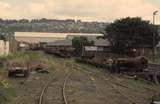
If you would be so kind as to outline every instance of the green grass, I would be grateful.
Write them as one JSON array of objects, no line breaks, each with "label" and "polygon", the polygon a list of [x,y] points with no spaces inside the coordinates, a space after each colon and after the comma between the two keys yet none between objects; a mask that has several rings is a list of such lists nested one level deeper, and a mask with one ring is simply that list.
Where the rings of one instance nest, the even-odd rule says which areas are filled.
[{"label": "green grass", "polygon": [[[7,63],[11,61],[14,63],[14,62],[24,65],[28,63],[31,64],[40,63],[44,65],[48,65],[46,66],[49,71],[52,76],[54,76],[54,63],[55,65],[54,61],[55,59],[50,56],[45,54],[42,52],[35,52],[31,51],[27,51],[25,52],[17,52],[13,54],[11,54],[8,56],[4,57],[0,57],[0,104],[9,104],[10,100],[12,100],[13,99],[15,94],[14,93],[14,89],[10,83],[7,76],[7,72],[6,67],[7,69]],[[50,71],[51,70],[53,71]]]},{"label": "green grass", "polygon": [[[106,73],[104,75],[104,70],[106,69],[101,68],[97,68],[91,65],[81,63],[77,63],[77,61],[75,59],[71,58],[72,59],[67,59],[57,58],[51,55],[47,55],[42,52],[38,52],[28,51],[26,52],[18,52],[14,54],[10,55],[6,57],[2,57],[3,62],[4,61],[13,60],[11,61],[16,61],[22,63],[22,64],[27,62],[31,63],[35,62],[36,64],[37,62],[48,66],[46,66],[49,72],[50,72],[49,77],[52,79],[55,75],[54,70],[58,70],[62,68],[62,69],[68,68],[66,67],[71,68],[72,66],[72,64],[77,64],[83,68],[85,70],[86,68],[90,70],[98,72],[97,73],[97,75],[103,75],[110,79],[113,80],[112,77],[110,78],[110,75]],[[12,88],[12,85],[9,84],[9,81],[6,81],[7,77],[3,83],[3,78],[1,81],[1,76],[0,79],[0,104],[6,104],[11,100],[14,95],[14,92]],[[125,83],[125,84],[129,85],[133,85],[133,87],[144,87],[148,89],[154,89],[156,90],[160,88],[158,86],[150,85],[147,84],[143,81],[136,81],[128,79],[126,79],[122,77],[120,77]],[[0,76],[2,75],[2,70],[0,70]],[[4,83],[4,82],[8,83],[6,86]],[[117,78],[120,78],[118,77],[114,76]],[[5,87],[8,86],[10,87]],[[3,70],[4,72],[4,69]]]},{"label": "green grass", "polygon": [[0,78],[0,104],[8,104],[8,103],[12,98],[14,96],[14,92],[12,88],[12,85],[10,85],[9,81],[4,78]]}]

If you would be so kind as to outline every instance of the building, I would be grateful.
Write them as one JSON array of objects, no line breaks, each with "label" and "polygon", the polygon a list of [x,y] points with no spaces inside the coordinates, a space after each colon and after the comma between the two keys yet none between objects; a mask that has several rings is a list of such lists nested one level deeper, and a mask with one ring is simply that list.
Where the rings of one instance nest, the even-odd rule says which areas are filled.
[{"label": "building", "polygon": [[9,41],[0,40],[0,56],[5,56],[9,54]]},{"label": "building", "polygon": [[102,36],[104,35],[102,34],[89,34],[83,33],[79,33],[77,34],[68,34],[66,38],[67,40],[71,40],[75,37],[85,37],[90,41],[91,41],[94,40],[92,41],[97,40],[97,37]]},{"label": "building", "polygon": [[[130,51],[130,52],[132,54],[132,53],[135,54],[133,56],[144,56],[147,57],[148,59],[152,59],[153,58],[153,49],[152,46],[141,46],[141,47],[137,47],[137,48],[129,48],[133,50],[132,52]],[[136,49],[134,53],[134,49]],[[132,56],[132,55],[131,56]]]},{"label": "building", "polygon": [[70,57],[74,49],[73,47],[72,49],[72,40],[59,40],[52,42],[48,42],[45,46],[45,52],[52,54],[58,55],[62,57]]},{"label": "building", "polygon": [[111,52],[111,44],[108,39],[96,39],[95,41],[94,39],[94,44],[97,48],[98,46],[98,50],[102,50],[104,52]]},{"label": "building", "polygon": [[18,44],[18,50],[22,50],[20,51],[24,50],[22,51],[26,50],[29,50],[30,48],[30,44],[25,42],[17,42]]},{"label": "building", "polygon": [[17,51],[17,43],[14,37],[14,33],[12,32],[8,32],[0,31],[0,56],[5,56],[11,53],[13,53]]},{"label": "building", "polygon": [[15,32],[15,38],[18,42],[33,43],[48,42],[52,42],[58,40],[64,40],[65,38],[65,34],[53,33],[49,33],[35,32]]},{"label": "building", "polygon": [[[103,36],[103,34],[99,34],[87,33],[51,33],[35,32],[15,32],[15,39],[20,42],[35,43],[39,43],[43,42],[41,43],[49,42],[53,42],[58,40],[73,39],[73,37],[78,36],[80,37],[81,36],[88,37],[86,36],[91,36],[95,37],[99,36]],[[68,37],[68,36],[72,36],[72,37]]]},{"label": "building", "polygon": [[111,45],[109,41],[107,40],[109,39],[95,39],[97,40],[92,40],[94,41],[94,45],[92,46],[84,46],[84,48],[82,54],[83,57],[89,57],[89,58],[97,56],[106,55],[110,55],[111,51]]}]

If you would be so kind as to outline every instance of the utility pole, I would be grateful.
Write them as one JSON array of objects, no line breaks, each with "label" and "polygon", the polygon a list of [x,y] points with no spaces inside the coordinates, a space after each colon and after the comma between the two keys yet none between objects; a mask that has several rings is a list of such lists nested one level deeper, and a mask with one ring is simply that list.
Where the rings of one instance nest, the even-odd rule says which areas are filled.
[{"label": "utility pole", "polygon": [[157,15],[158,11],[154,11],[153,14],[153,62],[157,61],[155,60],[156,58],[156,53],[157,55],[156,48],[156,34],[155,21],[155,16]]}]

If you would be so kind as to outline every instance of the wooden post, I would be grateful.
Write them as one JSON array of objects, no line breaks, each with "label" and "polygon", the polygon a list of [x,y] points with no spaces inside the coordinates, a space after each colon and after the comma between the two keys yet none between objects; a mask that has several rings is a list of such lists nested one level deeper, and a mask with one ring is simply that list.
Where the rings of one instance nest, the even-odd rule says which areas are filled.
[{"label": "wooden post", "polygon": [[151,78],[149,74],[145,75],[148,81],[151,81]]},{"label": "wooden post", "polygon": [[157,85],[159,85],[158,75],[155,73],[153,77],[154,77],[154,80]]}]

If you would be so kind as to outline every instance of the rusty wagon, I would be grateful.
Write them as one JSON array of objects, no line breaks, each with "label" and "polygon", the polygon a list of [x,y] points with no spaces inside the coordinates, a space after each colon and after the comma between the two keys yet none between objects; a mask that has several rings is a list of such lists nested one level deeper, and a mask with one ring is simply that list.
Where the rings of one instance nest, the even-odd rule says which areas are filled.
[{"label": "rusty wagon", "polygon": [[8,65],[8,77],[15,77],[19,76],[28,77],[30,73],[30,68],[27,64],[23,64],[16,62],[9,62]]}]

